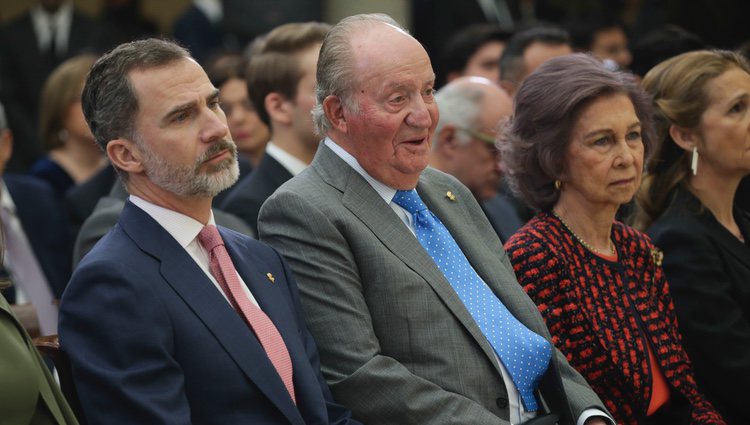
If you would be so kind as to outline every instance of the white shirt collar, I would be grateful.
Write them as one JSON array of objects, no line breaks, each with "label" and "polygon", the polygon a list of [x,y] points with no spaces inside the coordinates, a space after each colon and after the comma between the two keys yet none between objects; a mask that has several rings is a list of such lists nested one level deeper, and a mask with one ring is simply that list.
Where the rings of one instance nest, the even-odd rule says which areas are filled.
[{"label": "white shirt collar", "polygon": [[[205,225],[186,215],[157,205],[143,199],[135,195],[130,195],[129,200],[135,205],[140,208],[156,221],[185,249],[198,235]],[[213,212],[211,211],[208,223],[215,225]]]},{"label": "white shirt collar", "polygon": [[223,17],[223,8],[222,3],[218,0],[193,0],[194,6],[204,13],[210,22],[214,24],[220,22]]},{"label": "white shirt collar", "polygon": [[271,141],[270,140],[266,146],[265,153],[269,155],[280,163],[291,174],[295,176],[307,168],[308,164],[287,152]]},{"label": "white shirt collar", "polygon": [[397,191],[397,190],[377,180],[373,177],[359,164],[358,160],[327,136],[324,141],[325,145],[329,147],[332,151],[362,176],[383,199],[386,203],[390,204]]},{"label": "white shirt collar", "polygon": [[0,208],[6,209],[14,215],[16,214],[16,207],[4,181],[0,180]]},{"label": "white shirt collar", "polygon": [[51,27],[54,27],[55,31],[56,48],[58,55],[64,54],[67,50],[69,34],[72,21],[74,8],[72,2],[66,1],[61,5],[57,11],[51,14],[44,10],[40,3],[31,8],[30,15],[35,32],[37,36],[38,45],[41,51],[44,51],[50,43],[52,38]]}]

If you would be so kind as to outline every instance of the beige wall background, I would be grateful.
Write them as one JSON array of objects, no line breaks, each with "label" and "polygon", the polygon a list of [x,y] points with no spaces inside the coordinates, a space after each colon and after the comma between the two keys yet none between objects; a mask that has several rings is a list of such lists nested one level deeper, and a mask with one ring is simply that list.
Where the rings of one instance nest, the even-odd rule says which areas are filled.
[{"label": "beige wall background", "polygon": [[[409,28],[411,20],[410,0],[323,0],[324,20],[329,23],[334,24],[344,17],[360,13],[369,13],[378,12],[387,13],[403,25]],[[159,27],[163,33],[168,34],[176,17],[191,4],[191,0],[142,0],[141,5],[143,15],[154,21]],[[0,22],[4,22],[14,18],[28,9],[31,5],[35,4],[35,0],[0,0]],[[101,9],[101,0],[74,0],[74,4],[83,12],[92,16],[99,16]]]}]

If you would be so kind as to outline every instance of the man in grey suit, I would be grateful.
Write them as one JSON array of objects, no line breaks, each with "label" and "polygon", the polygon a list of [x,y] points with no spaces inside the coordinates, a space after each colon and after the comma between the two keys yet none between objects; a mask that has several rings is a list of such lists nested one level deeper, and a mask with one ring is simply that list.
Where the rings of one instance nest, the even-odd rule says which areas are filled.
[{"label": "man in grey suit", "polygon": [[[319,133],[327,135],[309,168],[283,185],[262,207],[259,220],[260,238],[277,248],[288,259],[298,280],[308,325],[320,347],[324,375],[337,399],[352,409],[356,417],[366,424],[603,424],[609,421],[601,402],[578,373],[573,370],[558,351],[550,349],[550,336],[536,307],[519,286],[499,240],[470,191],[452,177],[428,167],[430,146],[438,115],[433,93],[434,75],[428,57],[422,46],[385,15],[359,15],[346,18],[330,30],[320,50],[317,77],[317,104],[312,115]],[[503,323],[510,322],[529,339],[522,341],[506,335],[497,347],[497,333],[489,340],[473,315],[475,302],[465,303],[454,273],[444,274],[445,258],[433,257],[429,241],[415,238],[424,232],[424,224],[395,200],[406,192],[420,196],[451,241],[458,256],[489,296],[494,306],[504,309]],[[516,369],[509,366],[521,358],[507,355],[507,349],[528,345],[529,340],[548,351],[542,361],[528,360],[539,373],[532,385],[516,385]],[[491,326],[501,321],[499,317],[478,321]]]}]

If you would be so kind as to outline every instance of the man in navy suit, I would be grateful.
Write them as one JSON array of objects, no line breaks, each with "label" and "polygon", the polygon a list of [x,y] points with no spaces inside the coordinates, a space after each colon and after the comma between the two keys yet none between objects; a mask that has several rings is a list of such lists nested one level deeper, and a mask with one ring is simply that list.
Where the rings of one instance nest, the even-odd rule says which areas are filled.
[{"label": "man in navy suit", "polygon": [[57,197],[51,188],[46,182],[31,176],[9,174],[4,172],[13,150],[13,134],[9,128],[3,106],[0,103],[0,212],[2,233],[5,250],[1,265],[12,281],[13,285],[2,293],[10,304],[32,304],[36,310],[42,335],[57,334],[57,323],[58,309],[55,300],[60,297],[70,276],[71,246],[64,219]]},{"label": "man in navy suit", "polygon": [[[332,402],[330,393],[320,373],[317,349],[304,324],[295,283],[281,256],[268,246],[220,226],[215,232],[211,202],[214,195],[236,181],[238,172],[236,147],[230,139],[225,116],[218,103],[218,91],[185,49],[166,41],[150,39],[121,45],[95,63],[86,82],[83,95],[84,114],[96,138],[123,179],[130,194],[117,225],[93,249],[78,266],[61,301],[60,336],[63,348],[70,356],[78,394],[88,423],[118,424],[149,423],[190,424],[353,424],[348,411]],[[205,243],[204,231],[214,234],[217,247]]]}]

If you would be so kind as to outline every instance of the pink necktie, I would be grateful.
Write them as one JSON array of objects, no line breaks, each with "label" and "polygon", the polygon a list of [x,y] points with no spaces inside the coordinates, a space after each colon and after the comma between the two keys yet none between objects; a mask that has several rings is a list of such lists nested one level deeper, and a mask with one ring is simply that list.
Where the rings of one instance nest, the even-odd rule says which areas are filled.
[{"label": "pink necktie", "polygon": [[198,236],[199,241],[209,253],[209,264],[211,272],[220,285],[236,311],[240,312],[247,324],[256,335],[287,389],[292,399],[296,403],[295,393],[293,383],[293,368],[287,348],[278,330],[268,316],[248,298],[242,289],[239,278],[217,229],[214,225],[205,225]]}]

